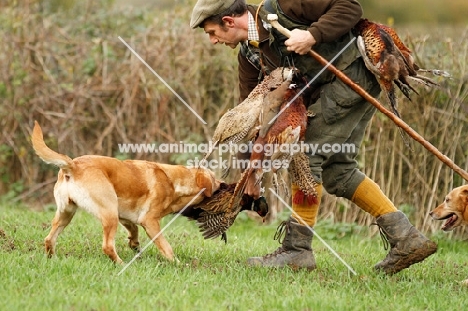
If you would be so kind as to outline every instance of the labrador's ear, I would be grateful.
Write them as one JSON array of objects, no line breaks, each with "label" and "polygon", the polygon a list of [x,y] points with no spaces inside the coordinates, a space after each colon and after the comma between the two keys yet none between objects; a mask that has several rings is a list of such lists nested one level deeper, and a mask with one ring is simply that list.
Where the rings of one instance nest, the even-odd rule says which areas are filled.
[{"label": "labrador's ear", "polygon": [[463,189],[460,193],[460,195],[464,197],[464,198],[468,198],[468,188]]},{"label": "labrador's ear", "polygon": [[468,219],[468,188],[464,188],[460,193],[460,197],[462,200],[463,204],[463,208],[462,213],[464,217],[464,219]]},{"label": "labrador's ear", "polygon": [[213,178],[206,172],[202,170],[198,170],[196,174],[196,183],[200,190],[204,188],[203,194],[207,197],[211,197],[213,193]]},{"label": "labrador's ear", "polygon": [[459,193],[459,196],[458,196],[461,201],[465,207],[466,209],[468,205],[468,188],[464,187]]}]

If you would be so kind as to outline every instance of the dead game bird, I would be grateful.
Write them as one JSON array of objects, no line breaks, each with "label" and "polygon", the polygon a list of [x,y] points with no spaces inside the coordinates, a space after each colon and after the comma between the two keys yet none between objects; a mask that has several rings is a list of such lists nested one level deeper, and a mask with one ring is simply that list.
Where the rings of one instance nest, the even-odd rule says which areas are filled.
[{"label": "dead game bird", "polygon": [[410,80],[415,81],[429,87],[438,86],[438,84],[432,80],[419,74],[419,72],[429,72],[436,75],[449,76],[449,74],[440,70],[426,70],[422,69],[415,63],[410,50],[402,41],[393,28],[384,25],[372,22],[366,19],[361,19],[356,25],[353,30],[357,38],[357,45],[367,68],[375,75],[387,101],[395,114],[400,117],[398,111],[397,98],[395,92],[395,85],[400,89],[405,96],[410,100],[410,92],[418,93],[409,83]]},{"label": "dead game bird", "polygon": [[[211,140],[214,149],[203,157],[205,161],[219,144],[244,144],[254,140],[259,132],[262,116],[262,105],[266,94],[280,86],[285,80],[290,82],[292,74],[292,69],[279,67],[273,71],[268,75],[257,85],[243,102],[226,112],[220,119]],[[227,175],[226,171],[223,175]]]},{"label": "dead game bird", "polygon": [[236,187],[236,183],[231,184],[221,183],[219,188],[211,197],[207,197],[201,202],[185,209],[181,214],[182,215],[196,221],[205,239],[215,238],[221,235],[221,239],[227,243],[227,237],[226,232],[234,222],[238,214],[244,210],[252,210],[256,212],[263,218],[268,212],[268,206],[264,197],[255,200],[254,198],[245,194],[238,205],[234,206],[231,203],[233,199],[233,194]]},{"label": "dead game bird", "polygon": [[[304,139],[307,122],[307,111],[303,101],[302,95],[299,94],[300,89],[295,85],[284,82],[281,86],[267,96],[264,105],[274,112],[276,119],[270,123],[266,118],[255,143],[265,146],[267,144],[278,146],[285,144],[292,144]],[[265,158],[265,148],[261,148],[258,152],[254,147],[250,160],[250,167],[242,174],[235,191],[234,196],[233,205],[244,193],[255,198],[259,197],[261,188],[261,180],[263,176],[263,170],[255,163],[262,163]],[[273,154],[271,158],[283,158],[286,154]],[[315,188],[305,190],[313,196],[316,195]],[[307,161],[307,168],[301,174],[311,174]]]}]

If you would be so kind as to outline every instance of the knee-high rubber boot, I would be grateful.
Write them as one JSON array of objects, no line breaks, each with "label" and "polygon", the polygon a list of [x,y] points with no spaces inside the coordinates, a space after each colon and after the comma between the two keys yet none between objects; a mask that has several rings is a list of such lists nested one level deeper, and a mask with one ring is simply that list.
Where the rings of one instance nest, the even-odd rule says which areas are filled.
[{"label": "knee-high rubber boot", "polygon": [[404,213],[398,211],[383,215],[377,218],[377,224],[380,228],[382,236],[388,241],[391,247],[390,251],[385,259],[375,265],[375,269],[383,272],[387,274],[394,274],[414,264],[422,261],[429,256],[437,251],[437,246],[435,242],[429,240],[412,225]]},{"label": "knee-high rubber boot", "polygon": [[[313,233],[309,226],[299,224],[294,218],[290,217],[287,221],[282,222],[278,228],[274,239],[278,239],[282,245],[275,251],[262,257],[252,257],[247,260],[247,264],[253,266],[276,267],[283,267],[288,266],[294,269],[304,268],[310,270],[312,270],[316,268],[315,258],[311,246],[313,235]],[[285,234],[284,239],[281,241],[282,234]]]}]

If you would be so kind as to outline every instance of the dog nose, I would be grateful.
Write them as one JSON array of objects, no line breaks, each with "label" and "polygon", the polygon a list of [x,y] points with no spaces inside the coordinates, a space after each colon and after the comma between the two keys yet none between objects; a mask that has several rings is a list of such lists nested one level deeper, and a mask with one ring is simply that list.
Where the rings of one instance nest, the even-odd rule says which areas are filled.
[{"label": "dog nose", "polygon": [[429,211],[429,215],[432,216],[433,212],[432,210],[430,213]]}]

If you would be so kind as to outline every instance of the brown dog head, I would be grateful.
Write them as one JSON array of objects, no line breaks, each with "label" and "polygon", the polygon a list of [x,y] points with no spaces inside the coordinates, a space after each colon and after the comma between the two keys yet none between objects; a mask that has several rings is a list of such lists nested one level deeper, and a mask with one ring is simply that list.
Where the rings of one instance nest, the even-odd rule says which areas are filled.
[{"label": "brown dog head", "polygon": [[205,189],[203,193],[206,197],[211,197],[213,193],[219,189],[220,185],[220,181],[216,179],[214,172],[210,170],[201,168],[197,168],[196,177],[196,182],[197,186],[201,189],[205,188]]},{"label": "brown dog head", "polygon": [[443,226],[442,225],[442,230],[446,231],[450,231],[459,226],[464,225],[468,225],[468,184],[454,189],[445,197],[444,202],[429,213],[433,219],[438,220],[447,220]]}]

